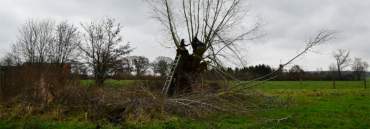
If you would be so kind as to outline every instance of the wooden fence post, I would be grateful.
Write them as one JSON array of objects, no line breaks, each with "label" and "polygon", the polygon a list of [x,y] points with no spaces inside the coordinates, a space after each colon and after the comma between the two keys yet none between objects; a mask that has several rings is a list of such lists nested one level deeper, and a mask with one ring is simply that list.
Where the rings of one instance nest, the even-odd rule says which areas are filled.
[{"label": "wooden fence post", "polygon": [[265,81],[264,79],[263,86],[264,88],[263,89],[265,90]]},{"label": "wooden fence post", "polygon": [[364,78],[364,83],[365,89],[367,89],[366,84],[366,78]]}]

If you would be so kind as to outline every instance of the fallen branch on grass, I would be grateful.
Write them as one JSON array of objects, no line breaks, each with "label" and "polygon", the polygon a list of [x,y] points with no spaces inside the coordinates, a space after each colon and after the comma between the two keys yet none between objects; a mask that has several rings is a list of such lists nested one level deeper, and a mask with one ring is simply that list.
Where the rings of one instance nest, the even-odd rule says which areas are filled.
[{"label": "fallen branch on grass", "polygon": [[276,119],[267,119],[265,123],[269,122],[276,121],[279,123],[281,122],[279,121],[284,121],[291,117],[292,116],[287,116],[286,118]]}]

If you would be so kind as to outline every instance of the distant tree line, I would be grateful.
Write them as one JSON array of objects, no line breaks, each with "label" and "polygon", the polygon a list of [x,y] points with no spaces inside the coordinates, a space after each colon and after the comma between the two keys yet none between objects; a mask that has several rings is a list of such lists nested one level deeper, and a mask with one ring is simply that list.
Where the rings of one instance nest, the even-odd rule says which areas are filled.
[{"label": "distant tree line", "polygon": [[[332,80],[361,80],[361,78],[366,76],[367,68],[368,70],[369,65],[366,61],[362,61],[362,59],[355,57],[353,62],[349,56],[350,52],[349,50],[338,49],[338,52],[333,52],[331,56],[335,59],[335,63],[329,64],[329,71],[323,71],[322,68],[319,68],[315,71],[305,71],[298,65],[293,65],[291,68],[278,71],[272,76],[276,75],[277,77],[273,80],[281,81],[285,81],[308,80],[318,81],[325,80],[327,81]],[[240,68],[236,67],[234,69],[230,67],[225,68],[226,72],[240,80],[250,80],[258,78],[268,74],[276,70],[276,69],[264,64],[260,64],[258,65]],[[206,78],[213,79],[217,79],[211,76],[218,73],[212,70],[207,70],[203,75],[209,76]],[[343,71],[343,69],[350,66],[352,71]]]},{"label": "distant tree line", "polygon": [[[281,71],[276,72],[275,74],[270,76],[278,76],[272,81],[297,81],[303,79],[301,80],[312,81],[333,81],[333,77],[336,80],[340,80],[349,81],[358,80],[359,72],[359,70],[355,70],[355,68],[359,69],[364,67],[360,67],[358,63],[361,62],[360,59],[356,58],[357,62],[352,65],[352,67],[353,71],[342,71],[342,75],[340,79],[338,73],[338,72],[334,70],[324,71],[320,68],[319,68],[315,71],[306,71],[302,69],[299,65],[294,65],[288,69],[284,69]],[[226,72],[236,78],[240,80],[244,80],[244,81],[258,78],[268,74],[276,70],[276,69],[264,64],[260,64],[258,65],[240,68],[237,67],[233,68],[229,67],[225,68]],[[210,70],[206,70],[202,77],[207,79],[214,80],[218,80],[223,78],[216,78],[215,74],[218,74],[212,69],[208,69]],[[360,76],[360,78],[365,76],[366,72],[363,72]],[[231,79],[230,77],[226,77],[224,78]]]}]

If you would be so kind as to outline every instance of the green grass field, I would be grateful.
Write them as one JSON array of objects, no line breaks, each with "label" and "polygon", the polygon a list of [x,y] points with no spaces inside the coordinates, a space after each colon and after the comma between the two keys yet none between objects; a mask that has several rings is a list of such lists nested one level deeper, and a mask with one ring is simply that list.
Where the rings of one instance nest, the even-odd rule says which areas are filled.
[{"label": "green grass field", "polygon": [[[265,84],[265,88],[268,89],[285,89],[282,87],[280,87],[272,85],[273,84],[286,87],[288,89],[300,89],[300,82],[298,81],[269,81],[269,82]],[[333,89],[333,81],[302,81],[302,89]],[[335,81],[335,88],[338,89],[360,89],[365,87],[364,85],[364,81]],[[263,89],[263,84],[260,84],[260,85],[253,87],[256,89]],[[367,85],[369,85],[369,81],[367,81]]]},{"label": "green grass field", "polygon": [[[256,116],[252,117],[248,116],[231,115],[223,114],[216,114],[212,116],[213,120],[205,120],[183,119],[174,117],[172,122],[160,121],[153,125],[149,125],[145,126],[141,125],[131,125],[136,128],[172,128],[180,127],[195,128],[335,128],[349,128],[366,129],[370,127],[370,94],[369,90],[361,89],[325,89],[313,90],[301,89],[303,90],[295,89],[290,89],[285,91],[285,95],[289,94],[293,99],[294,106],[287,107],[272,111],[258,112]],[[276,90],[265,91],[266,94],[277,94],[283,90]],[[288,119],[281,121],[266,121],[269,119],[279,119],[286,118],[290,116]]]},{"label": "green grass field", "polygon": [[[247,115],[243,116],[235,114],[223,114],[215,113],[209,118],[200,120],[184,118],[177,116],[172,116],[164,120],[154,120],[149,124],[144,125],[140,123],[131,123],[127,127],[117,126],[114,128],[202,128],[336,128],[348,128],[365,129],[370,128],[370,90],[364,88],[364,81],[336,81],[336,89],[333,88],[333,81],[302,81],[302,89],[300,89],[300,81],[271,81],[268,83],[290,87],[291,88],[286,89],[283,95],[292,97],[292,104],[295,106],[286,107],[272,111],[260,112],[254,112],[252,116]],[[56,121],[52,120],[44,121],[40,118],[46,125],[49,128],[93,128],[97,125],[89,122],[74,122],[73,118],[70,120]],[[254,87],[258,90],[263,93],[270,95],[275,95],[283,91],[284,88],[274,86],[270,84],[266,84],[263,90],[263,84]],[[0,120],[0,128],[17,128],[27,126],[27,121],[22,121]],[[127,84],[134,83],[134,81],[119,81],[109,80],[107,83],[114,86],[123,86]],[[288,119],[281,121],[267,121],[270,119],[277,119],[286,118],[290,116]],[[93,81],[81,81],[85,85],[89,85],[93,83]],[[105,128],[110,128],[112,125],[104,125]],[[367,81],[367,85],[370,85],[369,81]]]},{"label": "green grass field", "polygon": [[[135,82],[135,80],[106,80],[105,83],[106,85],[111,86],[122,86]],[[90,86],[95,84],[94,80],[81,80],[82,85],[85,86]]]},{"label": "green grass field", "polygon": [[41,129],[82,129],[93,129],[96,127],[91,123],[84,123],[68,122],[52,121],[54,120],[45,121],[37,119],[30,119],[32,120],[24,121],[12,122],[10,123],[6,121],[1,121],[0,119],[0,129]]},{"label": "green grass field", "polygon": [[[290,89],[300,89],[300,82],[298,81],[268,81],[265,85],[265,89],[285,89],[283,88]],[[331,81],[302,81],[302,89],[333,89],[333,82]],[[364,81],[335,81],[335,85],[336,89],[359,89],[364,88]],[[136,80],[107,80],[105,83],[109,86],[125,86],[125,85],[134,83],[135,81],[140,82]],[[84,86],[88,86],[93,85],[95,84],[94,80],[81,80],[82,85]],[[256,89],[263,89],[263,84],[261,84],[254,87]],[[237,82],[234,81],[230,82],[230,85],[235,85],[236,83]],[[367,81],[367,85],[369,85],[370,77],[369,77]],[[283,87],[277,87],[279,86],[283,86]],[[274,86],[274,85],[278,85],[278,86]]]}]

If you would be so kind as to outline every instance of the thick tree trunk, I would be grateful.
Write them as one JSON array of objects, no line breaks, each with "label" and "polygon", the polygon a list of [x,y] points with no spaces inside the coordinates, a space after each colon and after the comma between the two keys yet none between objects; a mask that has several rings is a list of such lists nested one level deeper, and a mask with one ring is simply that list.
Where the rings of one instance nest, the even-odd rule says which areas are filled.
[{"label": "thick tree trunk", "polygon": [[168,93],[169,96],[172,96],[176,94],[179,94],[192,92],[192,85],[194,85],[197,77],[203,70],[207,68],[207,64],[205,62],[201,62],[202,60],[192,54],[193,55],[189,55],[188,50],[181,50],[177,49],[177,55],[181,54],[178,64],[177,68],[175,69],[174,76],[173,80],[171,81]]}]

